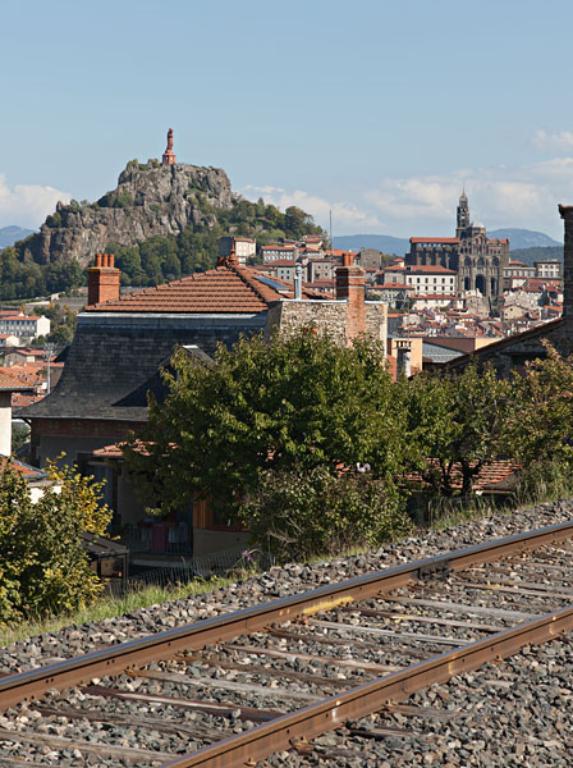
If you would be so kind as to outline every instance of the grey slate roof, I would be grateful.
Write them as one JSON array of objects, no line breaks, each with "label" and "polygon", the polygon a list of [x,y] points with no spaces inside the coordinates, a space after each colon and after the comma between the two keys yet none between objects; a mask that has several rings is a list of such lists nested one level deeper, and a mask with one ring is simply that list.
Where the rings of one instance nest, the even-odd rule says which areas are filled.
[{"label": "grey slate roof", "polygon": [[17,415],[24,418],[81,419],[115,420],[140,422],[147,420],[147,394],[151,390],[160,401],[165,394],[159,371],[167,363],[175,347],[194,345],[208,355],[213,355],[218,341],[231,345],[243,334],[250,334],[264,327],[266,312],[256,314],[230,317],[166,316],[117,316],[94,313],[79,316],[75,339],[70,347],[62,377],[51,394],[39,402],[20,409]]}]

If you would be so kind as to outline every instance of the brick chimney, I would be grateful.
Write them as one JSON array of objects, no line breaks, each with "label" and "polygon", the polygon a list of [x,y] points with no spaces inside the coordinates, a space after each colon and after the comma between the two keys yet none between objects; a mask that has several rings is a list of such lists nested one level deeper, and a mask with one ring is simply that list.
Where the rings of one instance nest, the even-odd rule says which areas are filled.
[{"label": "brick chimney", "polygon": [[573,319],[573,206],[567,206],[559,205],[559,212],[564,221],[564,287],[563,316],[569,324]]},{"label": "brick chimney", "polygon": [[355,255],[353,252],[349,251],[345,251],[342,255],[342,265],[345,267],[349,267],[353,266],[354,262]]},{"label": "brick chimney", "polygon": [[336,269],[336,300],[347,300],[346,323],[346,335],[347,343],[351,343],[353,339],[366,332],[365,279],[365,273],[361,268],[354,266],[343,266]]},{"label": "brick chimney", "polygon": [[119,299],[120,293],[120,285],[121,273],[119,269],[115,268],[115,258],[113,254],[108,254],[100,253],[95,255],[95,266],[88,268],[88,305],[91,305]]}]

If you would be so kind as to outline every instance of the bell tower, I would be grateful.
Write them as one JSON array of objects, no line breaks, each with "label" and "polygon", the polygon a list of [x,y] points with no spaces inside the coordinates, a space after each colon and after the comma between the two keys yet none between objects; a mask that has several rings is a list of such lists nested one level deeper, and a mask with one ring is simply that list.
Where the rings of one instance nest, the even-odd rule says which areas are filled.
[{"label": "bell tower", "polygon": [[463,230],[470,226],[470,221],[469,202],[464,190],[463,190],[458,202],[457,213],[457,221],[456,236],[459,237],[462,230]]},{"label": "bell tower", "polygon": [[167,144],[166,149],[162,157],[162,164],[166,166],[176,165],[176,156],[173,150],[174,138],[173,139],[174,134],[173,129],[169,128],[167,135]]}]

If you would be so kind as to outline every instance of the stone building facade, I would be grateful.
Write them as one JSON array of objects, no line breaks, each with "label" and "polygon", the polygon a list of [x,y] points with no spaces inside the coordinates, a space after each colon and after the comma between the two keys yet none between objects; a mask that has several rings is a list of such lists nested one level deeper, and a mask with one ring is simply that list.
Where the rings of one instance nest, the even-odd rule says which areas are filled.
[{"label": "stone building facade", "polygon": [[503,293],[503,280],[504,270],[509,260],[509,240],[487,238],[486,227],[471,223],[468,197],[462,192],[457,208],[456,237],[437,238],[433,237],[410,237],[410,251],[406,257],[406,264],[410,266],[441,266],[455,271],[457,275],[457,289],[459,293],[478,290],[494,310],[498,307]]},{"label": "stone building facade", "polygon": [[325,333],[338,343],[345,346],[351,345],[354,339],[363,336],[371,340],[382,343],[386,352],[387,328],[387,305],[381,301],[365,301],[365,272],[358,267],[344,266],[336,269],[336,299],[331,301],[305,299],[283,300],[274,304],[269,311],[266,330],[267,335],[277,332],[284,334],[291,334],[305,327],[315,328],[317,332]]},{"label": "stone building facade", "polygon": [[500,376],[509,376],[512,371],[523,369],[528,361],[546,357],[545,343],[550,343],[563,355],[573,355],[573,206],[565,206],[559,205],[559,212],[564,221],[564,289],[563,312],[561,317],[528,330],[503,339],[440,366],[442,370],[459,371],[469,364],[474,363],[480,367],[488,364],[492,366]]}]

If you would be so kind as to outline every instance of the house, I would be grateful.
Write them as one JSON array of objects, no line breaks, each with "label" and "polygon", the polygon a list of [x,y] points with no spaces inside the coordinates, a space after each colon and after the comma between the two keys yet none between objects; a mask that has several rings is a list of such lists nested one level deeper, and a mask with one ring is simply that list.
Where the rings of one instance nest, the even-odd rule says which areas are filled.
[{"label": "house", "polygon": [[233,252],[229,258],[221,258],[216,268],[165,284],[120,296],[120,274],[110,255],[99,254],[88,275],[88,305],[78,316],[76,335],[69,351],[60,382],[44,400],[19,410],[19,415],[31,424],[32,463],[43,467],[47,460],[65,453],[64,462],[77,464],[81,472],[106,480],[106,500],[116,511],[115,527],[134,551],[198,554],[208,548],[227,549],[236,546],[241,533],[217,518],[217,512],[200,501],[167,521],[149,518],[141,500],[137,499],[117,449],[130,433],[139,433],[147,420],[147,399],[150,392],[159,400],[166,394],[160,371],[176,347],[185,349],[198,365],[209,364],[218,342],[230,346],[242,336],[260,332],[289,333],[310,324],[346,345],[363,333],[386,344],[386,305],[365,300],[365,275],[361,269],[351,266],[340,267],[336,276],[336,300],[332,300],[303,286],[300,264],[293,287],[257,268],[242,266]]},{"label": "house", "polygon": [[0,334],[10,334],[19,338],[26,338],[33,339],[39,336],[43,336],[50,333],[51,321],[45,316],[27,315],[21,312],[8,310],[9,311],[0,311]]},{"label": "house", "polygon": [[299,248],[294,244],[285,244],[276,243],[272,244],[264,245],[260,247],[260,253],[263,263],[270,263],[279,260],[296,260],[299,254]]},{"label": "house", "polygon": [[241,236],[227,236],[219,238],[219,256],[223,258],[228,258],[233,251],[238,259],[240,264],[246,264],[249,259],[254,259],[256,255],[256,240],[252,238]]},{"label": "house", "polygon": [[5,369],[0,369],[0,456],[9,457],[12,451],[12,422],[13,418],[12,407],[13,397],[17,394],[34,393],[34,386],[20,381],[10,372]]}]

